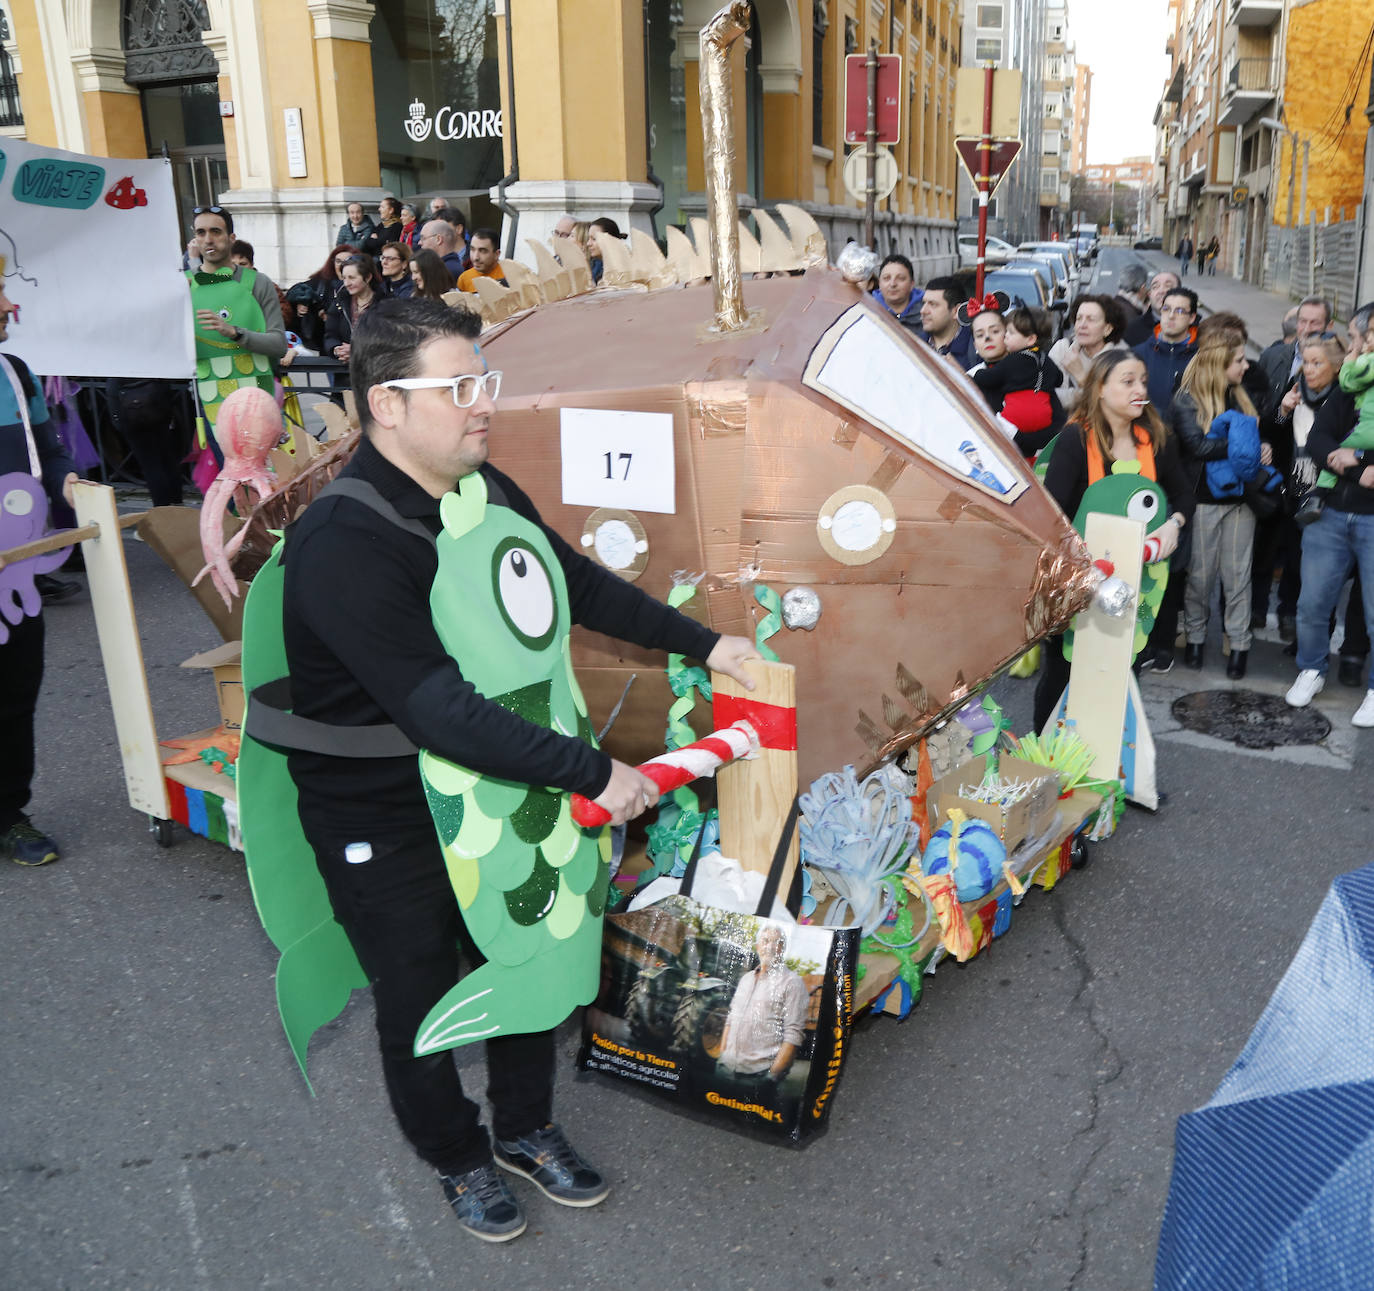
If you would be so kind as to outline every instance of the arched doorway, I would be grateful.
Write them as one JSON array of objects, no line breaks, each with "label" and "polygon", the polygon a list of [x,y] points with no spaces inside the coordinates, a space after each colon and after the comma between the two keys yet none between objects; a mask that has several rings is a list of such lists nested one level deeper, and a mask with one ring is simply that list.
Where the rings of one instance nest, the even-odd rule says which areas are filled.
[{"label": "arched doorway", "polygon": [[183,231],[190,228],[194,206],[215,204],[218,194],[230,188],[222,123],[219,110],[218,66],[201,35],[211,25],[204,0],[122,0],[121,37],[126,60],[125,81],[139,89],[148,156],[167,155],[171,161],[178,213]]}]

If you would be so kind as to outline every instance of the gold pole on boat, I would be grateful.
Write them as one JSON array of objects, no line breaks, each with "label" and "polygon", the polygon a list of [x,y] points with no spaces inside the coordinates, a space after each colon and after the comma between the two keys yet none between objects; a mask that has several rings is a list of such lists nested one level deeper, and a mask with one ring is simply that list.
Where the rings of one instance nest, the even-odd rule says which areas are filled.
[{"label": "gold pole on boat", "polygon": [[737,331],[748,325],[741,284],[737,203],[734,182],[735,157],[729,53],[732,44],[750,28],[750,9],[746,0],[734,0],[717,12],[700,31],[700,95],[704,141],[704,155],[714,307],[713,331]]}]

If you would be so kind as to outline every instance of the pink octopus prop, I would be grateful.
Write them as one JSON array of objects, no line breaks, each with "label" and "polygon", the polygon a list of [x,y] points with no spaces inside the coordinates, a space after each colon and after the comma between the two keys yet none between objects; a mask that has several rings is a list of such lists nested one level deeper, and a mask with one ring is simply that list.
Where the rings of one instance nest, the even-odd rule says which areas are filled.
[{"label": "pink octopus prop", "polygon": [[226,544],[223,538],[223,516],[232,499],[245,522],[252,505],[247,488],[252,487],[259,502],[275,489],[275,481],[266,464],[269,454],[279,441],[282,427],[280,410],[272,396],[258,386],[244,386],[230,394],[221,405],[214,430],[225,456],[224,465],[205,496],[200,518],[201,545],[207,563],[193,581],[193,587],[208,573],[229,609],[239,588],[229,563],[244,539],[246,526],[233,535]]}]

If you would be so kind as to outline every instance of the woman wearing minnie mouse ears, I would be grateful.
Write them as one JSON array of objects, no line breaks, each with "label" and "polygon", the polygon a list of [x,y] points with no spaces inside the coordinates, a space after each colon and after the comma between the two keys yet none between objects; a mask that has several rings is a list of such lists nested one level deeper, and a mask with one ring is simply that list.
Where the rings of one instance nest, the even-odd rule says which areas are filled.
[{"label": "woman wearing minnie mouse ears", "polygon": [[1026,309],[1011,311],[1012,326],[1007,323],[1008,296],[995,292],[959,306],[958,317],[971,327],[975,348],[983,362],[969,371],[993,412],[1014,428],[1013,442],[1029,461],[1058,433],[1066,418],[1054,391],[1062,383],[1062,374],[1040,347],[1048,340],[1048,322]]}]

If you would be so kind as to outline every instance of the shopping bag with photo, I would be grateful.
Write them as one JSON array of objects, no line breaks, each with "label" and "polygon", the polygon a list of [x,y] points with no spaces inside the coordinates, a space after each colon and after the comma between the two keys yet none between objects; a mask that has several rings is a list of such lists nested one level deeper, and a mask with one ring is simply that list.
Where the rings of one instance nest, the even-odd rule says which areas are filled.
[{"label": "shopping bag with photo", "polygon": [[847,1056],[859,930],[802,925],[769,917],[799,811],[795,803],[785,825],[755,914],[743,914],[698,902],[691,896],[700,838],[678,893],[638,910],[606,917],[600,993],[586,1011],[578,1067],[632,1082],[686,1108],[704,1111],[799,1142],[824,1125]]}]

